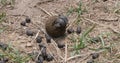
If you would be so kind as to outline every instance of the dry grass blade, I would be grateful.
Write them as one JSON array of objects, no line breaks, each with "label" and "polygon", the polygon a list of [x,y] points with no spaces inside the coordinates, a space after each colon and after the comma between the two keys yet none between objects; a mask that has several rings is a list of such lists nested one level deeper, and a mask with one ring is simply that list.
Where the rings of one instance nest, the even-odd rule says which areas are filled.
[{"label": "dry grass blade", "polygon": [[102,26],[111,30],[115,33],[120,34],[120,32],[107,25],[101,24],[94,21],[90,19],[86,18],[83,18],[86,20],[91,22],[92,23],[96,24],[100,26]]},{"label": "dry grass blade", "polygon": [[28,10],[26,8],[20,15],[20,19],[19,17],[16,21],[19,21],[21,18],[21,16],[24,16],[22,15],[26,13],[25,12]]},{"label": "dry grass blade", "polygon": [[100,37],[102,44],[103,47],[105,47],[105,43],[103,38],[100,34],[99,38]]},{"label": "dry grass blade", "polygon": [[65,48],[65,63],[67,63],[67,53],[68,55],[67,50],[67,43],[66,41]]},{"label": "dry grass blade", "polygon": [[[40,32],[40,31],[39,29],[35,37],[31,42],[33,45],[34,43],[34,42],[38,36]],[[35,46],[37,46],[38,51],[39,49],[38,44],[35,42]],[[34,48],[33,49],[34,51]]]},{"label": "dry grass blade", "polygon": [[50,16],[54,16],[53,15],[41,7],[40,8],[42,11]]},{"label": "dry grass blade", "polygon": [[43,47],[39,52],[35,60],[36,61],[37,61],[40,54],[41,54],[41,50],[43,50]]},{"label": "dry grass blade", "polygon": [[6,13],[1,13],[0,16],[0,22],[2,22],[6,16]]},{"label": "dry grass blade", "polygon": [[[52,55],[53,55],[53,53],[50,48],[48,44],[49,43],[44,42],[48,47],[47,48],[48,52]],[[53,56],[55,61],[57,62],[57,59]]]},{"label": "dry grass blade", "polygon": [[35,37],[31,42],[33,43],[35,41],[38,36],[40,32],[40,31],[39,29]]},{"label": "dry grass blade", "polygon": [[75,49],[76,50],[77,50],[81,49],[85,47],[85,43],[84,43],[87,35],[95,28],[96,24],[94,24],[91,28],[84,32],[82,35],[79,39],[79,43]]},{"label": "dry grass blade", "polygon": [[[38,36],[40,32],[40,31],[39,29],[35,37],[31,42],[32,43],[34,43],[35,40]],[[37,59],[39,56],[41,52],[42,51],[40,51],[35,60],[36,62],[37,60]],[[38,46],[36,42],[35,45],[36,46]],[[39,47],[36,48],[39,50]]]},{"label": "dry grass blade", "polygon": [[72,26],[74,26],[76,19],[77,21],[78,15],[76,18],[71,21],[69,21],[70,23],[68,25],[67,29]]},{"label": "dry grass blade", "polygon": [[53,44],[52,42],[52,44],[55,48],[57,51],[58,56],[63,60],[64,59],[61,55],[60,53],[61,53],[60,49],[58,48],[56,42],[52,39]]},{"label": "dry grass blade", "polygon": [[[85,54],[76,55],[68,58],[67,61],[73,60],[71,60],[76,58],[86,57],[80,60],[81,61],[85,60],[86,58],[88,58],[91,54],[90,52]],[[100,53],[103,52],[104,50],[101,50],[97,52],[92,52],[92,53]],[[87,56],[87,57],[86,56]]]}]

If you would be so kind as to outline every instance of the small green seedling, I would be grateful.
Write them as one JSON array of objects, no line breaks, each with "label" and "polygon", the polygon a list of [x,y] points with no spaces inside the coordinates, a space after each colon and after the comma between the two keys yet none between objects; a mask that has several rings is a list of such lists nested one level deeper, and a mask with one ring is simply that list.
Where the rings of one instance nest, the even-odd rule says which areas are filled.
[{"label": "small green seedling", "polygon": [[79,37],[79,43],[75,49],[76,50],[77,50],[81,49],[85,47],[85,43],[86,37],[95,27],[97,25],[93,25],[92,27],[83,33],[81,37]]},{"label": "small green seedling", "polygon": [[0,22],[4,21],[5,17],[6,17],[6,13],[0,13]]}]

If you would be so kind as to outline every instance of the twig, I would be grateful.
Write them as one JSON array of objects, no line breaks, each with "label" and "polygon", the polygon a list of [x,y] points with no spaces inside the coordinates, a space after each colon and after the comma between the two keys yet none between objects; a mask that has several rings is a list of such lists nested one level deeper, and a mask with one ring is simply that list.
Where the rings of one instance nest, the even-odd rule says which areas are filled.
[{"label": "twig", "polygon": [[84,54],[86,55],[79,55],[73,56],[68,58],[67,61],[69,61],[69,60],[81,57],[88,55],[89,54]]},{"label": "twig", "polygon": [[38,2],[37,5],[39,5],[47,3],[54,1],[55,0],[48,0],[46,1]]},{"label": "twig", "polygon": [[[35,37],[31,42],[33,45],[34,43],[34,42],[38,36],[40,32],[40,31],[39,29]],[[34,46],[38,46],[37,42],[36,44],[35,42],[36,45]],[[39,47],[36,48],[39,50]]]},{"label": "twig", "polygon": [[[26,9],[23,11],[24,12],[19,15],[22,16],[24,14],[26,14],[24,13],[28,10]],[[17,19],[16,21],[18,22],[21,18],[21,17]]]},{"label": "twig", "polygon": [[39,29],[35,37],[31,42],[34,42],[38,36],[40,32],[40,31]]},{"label": "twig", "polygon": [[15,16],[13,17],[23,16],[28,17],[26,15],[20,14],[12,14],[14,15],[10,14],[12,15],[6,15],[9,16]]},{"label": "twig", "polygon": [[[53,55],[48,45],[49,44],[44,41],[44,43],[48,46],[47,49],[50,54]],[[57,62],[56,58],[53,56],[56,62]]]},{"label": "twig", "polygon": [[111,30],[115,33],[116,33],[120,34],[120,32],[107,25],[101,24],[94,21],[90,19],[86,18],[83,18],[86,20],[91,22],[92,23],[102,26]]},{"label": "twig", "polygon": [[102,18],[98,20],[108,22],[114,22],[118,21],[118,18],[114,19],[104,19]]},{"label": "twig", "polygon": [[73,22],[69,23],[67,29],[72,26],[73,26],[78,17],[78,15],[74,20],[73,18]]},{"label": "twig", "polygon": [[[80,61],[82,61],[89,57],[91,54],[92,53],[86,53],[86,54],[73,56],[68,58],[67,61],[69,61],[76,58],[82,57],[86,56],[88,57],[85,57],[85,58]],[[103,50],[96,52],[91,52],[94,53],[100,53],[104,51],[105,50]]]},{"label": "twig", "polygon": [[42,50],[44,49],[42,48],[39,52],[35,60],[36,62],[38,59],[39,55],[40,55]]},{"label": "twig", "polygon": [[57,53],[62,60],[65,59],[61,56],[60,52],[61,52],[59,48],[57,46],[56,42],[52,39],[53,44],[52,42],[52,44],[57,51]]},{"label": "twig", "polygon": [[39,7],[42,11],[50,16],[51,16],[53,15],[41,7]]},{"label": "twig", "polygon": [[67,63],[67,43],[66,41],[65,48],[65,63]]},{"label": "twig", "polygon": [[[40,31],[39,29],[35,37],[31,42],[32,43],[34,43],[34,42],[38,36],[40,32]],[[35,60],[36,62],[38,58],[41,53],[41,50],[44,48],[42,48],[38,54]],[[36,43],[35,42],[37,49],[39,50],[38,44]]]},{"label": "twig", "polygon": [[[24,13],[25,15],[25,12],[29,9],[25,9],[20,15],[19,13],[20,16],[18,17],[17,17],[16,21],[18,22],[20,19],[21,21],[21,15],[22,17]],[[7,16],[9,16],[8,14]],[[15,30],[15,32],[16,32],[16,31]]]}]

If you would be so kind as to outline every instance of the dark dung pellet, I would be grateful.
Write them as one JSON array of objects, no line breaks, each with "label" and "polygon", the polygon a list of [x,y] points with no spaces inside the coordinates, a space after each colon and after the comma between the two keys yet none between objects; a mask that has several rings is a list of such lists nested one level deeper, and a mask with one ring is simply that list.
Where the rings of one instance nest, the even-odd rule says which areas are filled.
[{"label": "dark dung pellet", "polygon": [[54,59],[52,55],[51,54],[47,54],[46,62],[47,60],[48,62],[53,60]]},{"label": "dark dung pellet", "polygon": [[44,59],[43,59],[42,55],[39,55],[38,59],[36,63],[43,63]]},{"label": "dark dung pellet", "polygon": [[28,17],[26,17],[25,21],[27,22],[25,23],[30,23],[31,21],[32,20]]},{"label": "dark dung pellet", "polygon": [[44,46],[41,50],[41,55],[42,55],[45,60],[47,56],[47,52],[45,47]]},{"label": "dark dung pellet", "polygon": [[74,29],[72,28],[68,28],[67,31],[68,34],[74,33]]},{"label": "dark dung pellet", "polygon": [[37,44],[38,43],[41,43],[42,41],[42,37],[40,36],[39,35],[36,39]]},{"label": "dark dung pellet", "polygon": [[86,62],[88,63],[94,63],[94,61],[95,60],[91,59]]},{"label": "dark dung pellet", "polygon": [[26,22],[24,21],[23,20],[20,24],[23,26],[26,26]]},{"label": "dark dung pellet", "polygon": [[33,36],[34,32],[30,30],[27,30],[26,33],[28,36]]},{"label": "dark dung pellet", "polygon": [[46,46],[45,45],[40,43],[39,45],[40,51],[42,48],[46,48]]},{"label": "dark dung pellet", "polygon": [[2,50],[6,50],[8,46],[8,45],[1,42],[0,43],[0,47]]},{"label": "dark dung pellet", "polygon": [[81,27],[79,25],[76,30],[76,33],[79,34],[81,33]]},{"label": "dark dung pellet", "polygon": [[47,34],[45,34],[46,39],[47,43],[51,43],[51,37]]},{"label": "dark dung pellet", "polygon": [[99,57],[99,53],[92,53],[92,59],[95,59]]}]

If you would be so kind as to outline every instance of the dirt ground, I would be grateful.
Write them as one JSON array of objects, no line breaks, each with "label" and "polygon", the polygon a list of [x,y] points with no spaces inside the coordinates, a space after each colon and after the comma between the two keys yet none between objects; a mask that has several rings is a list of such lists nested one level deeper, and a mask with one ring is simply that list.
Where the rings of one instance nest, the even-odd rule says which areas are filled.
[{"label": "dirt ground", "polygon": [[[74,21],[78,21],[77,20],[78,13],[74,11],[68,16],[67,16],[69,20],[69,24],[73,24],[70,26],[73,26],[75,31],[77,25],[81,26],[82,33],[79,35],[78,35],[75,33],[69,35],[60,41],[67,42],[68,47],[67,48],[67,53],[65,53],[66,49],[60,49],[56,47],[53,46],[55,41],[51,41],[54,43],[49,44],[45,44],[47,45],[47,51],[52,53],[56,59],[50,62],[46,62],[46,61],[43,63],[65,63],[65,59],[66,60],[77,55],[81,55],[81,57],[76,57],[73,59],[68,60],[66,63],[87,63],[87,61],[91,59],[91,58],[90,54],[94,52],[99,52],[100,54],[99,58],[95,59],[94,62],[95,63],[119,63],[120,61],[120,37],[120,0],[108,0],[104,2],[103,0],[15,0],[15,3],[11,5],[12,4],[8,4],[4,6],[2,5],[0,5],[0,11],[1,13],[4,12],[6,13],[6,20],[0,23],[0,28],[6,27],[4,31],[0,33],[0,42],[9,43],[10,43],[17,49],[24,53],[28,53],[39,50],[35,40],[34,40],[38,31],[38,30],[45,29],[44,25],[46,21],[50,16],[51,15],[58,15],[60,14],[67,15],[67,14],[71,8],[76,9],[79,7],[79,2],[81,2],[82,6],[81,5],[82,12],[81,10],[82,13],[79,18],[81,19],[80,22],[76,22],[79,24],[75,24]],[[86,39],[89,39],[93,37],[102,36],[103,42],[105,43],[104,46],[100,43],[102,42],[94,43],[90,43],[86,41],[86,43],[85,41],[86,47],[79,50],[79,54],[72,55],[75,51],[70,47],[74,47],[74,44],[77,42],[74,42],[70,39],[74,39],[78,40],[77,38],[81,36],[86,30],[94,25],[95,24],[97,24],[95,28],[90,32],[88,38]],[[29,16],[31,19],[32,23],[27,24],[27,26],[25,27],[20,25],[21,22],[25,20],[26,16]],[[25,34],[25,31],[28,29],[32,30],[35,32],[34,36],[30,37]],[[44,35],[41,31],[40,31],[39,35],[44,37]],[[34,61],[29,60],[29,61],[25,63],[34,63]],[[44,39],[43,37],[43,43],[46,43],[45,37]],[[64,58],[60,58],[61,55]],[[67,58],[65,57],[67,54]]]}]

